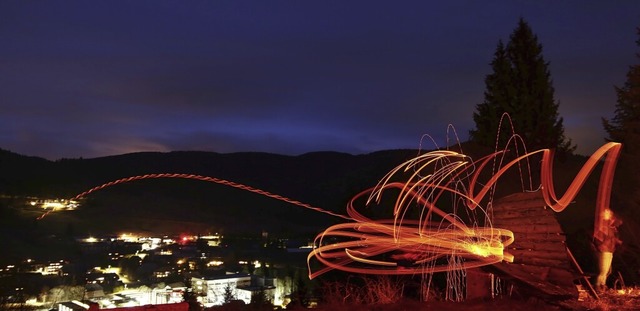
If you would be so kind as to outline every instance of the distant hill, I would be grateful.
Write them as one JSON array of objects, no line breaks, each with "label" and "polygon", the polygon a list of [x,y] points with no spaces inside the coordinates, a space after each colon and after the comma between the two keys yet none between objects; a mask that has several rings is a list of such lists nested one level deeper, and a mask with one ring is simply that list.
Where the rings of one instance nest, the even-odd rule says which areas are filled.
[{"label": "distant hill", "polygon": [[[317,152],[296,156],[288,156],[264,153],[241,153],[223,154],[208,152],[172,152],[166,153],[144,152],[90,159],[65,159],[53,162],[44,159],[22,156],[6,151],[0,152],[0,194],[7,196],[32,196],[44,198],[70,198],[89,189],[117,179],[146,174],[167,173],[195,174],[223,179],[263,190],[324,209],[344,214],[346,201],[357,192],[372,186],[394,166],[416,155],[416,150],[389,150],[363,155],[354,155],[332,152]],[[180,179],[146,179],[113,186],[87,195],[80,210],[47,216],[44,222],[58,222],[58,231],[72,225],[79,234],[91,230],[96,233],[126,230],[149,231],[185,230],[259,232],[263,230],[315,232],[340,219],[246,191],[203,181]]]}]

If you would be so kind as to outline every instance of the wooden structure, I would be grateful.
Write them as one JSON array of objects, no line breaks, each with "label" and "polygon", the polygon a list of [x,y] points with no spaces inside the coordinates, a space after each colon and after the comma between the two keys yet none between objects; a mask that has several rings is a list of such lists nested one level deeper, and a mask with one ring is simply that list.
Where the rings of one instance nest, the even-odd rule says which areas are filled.
[{"label": "wooden structure", "polygon": [[555,216],[555,212],[547,207],[540,192],[516,193],[497,200],[493,204],[493,227],[511,230],[514,234],[515,241],[504,250],[514,255],[514,261],[510,263],[503,262],[493,265],[489,269],[498,276],[516,286],[521,293],[545,299],[558,300],[577,298],[578,292],[575,281],[581,277],[568,252],[565,236]]}]

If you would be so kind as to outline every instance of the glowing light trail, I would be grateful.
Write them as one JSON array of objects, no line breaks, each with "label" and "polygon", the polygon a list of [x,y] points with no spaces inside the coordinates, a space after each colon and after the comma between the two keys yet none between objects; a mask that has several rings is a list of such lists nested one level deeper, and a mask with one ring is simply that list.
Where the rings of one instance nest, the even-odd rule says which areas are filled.
[{"label": "glowing light trail", "polygon": [[[310,279],[334,269],[355,273],[374,274],[421,274],[457,270],[488,265],[504,261],[513,261],[513,256],[503,250],[514,241],[513,232],[507,229],[495,228],[491,225],[491,218],[481,203],[503,175],[515,165],[520,169],[522,160],[528,163],[530,156],[541,155],[541,179],[539,188],[547,205],[557,212],[564,210],[575,197],[592,171],[600,162],[604,162],[598,190],[594,236],[598,235],[602,224],[600,211],[608,207],[614,171],[621,147],[620,143],[607,143],[595,152],[583,166],[562,197],[558,198],[553,185],[553,153],[547,149],[527,153],[503,164],[506,150],[493,153],[476,161],[461,153],[441,150],[425,153],[405,162],[393,169],[374,187],[363,191],[353,197],[347,206],[347,216],[335,213],[259,189],[222,179],[190,174],[150,174],[125,178],[103,184],[78,195],[71,200],[76,200],[91,193],[114,185],[143,179],[166,178],[192,179],[216,183],[252,192],[350,221],[330,227],[316,237],[315,243],[318,247],[311,251],[307,259]],[[382,197],[390,191],[399,192],[392,207],[392,218],[374,220],[363,215],[356,206],[356,201],[367,196],[366,205],[373,203],[381,204]],[[483,183],[479,181],[481,174],[492,161],[493,165],[490,179]],[[314,272],[311,263],[314,258],[323,266]],[[469,219],[466,223],[457,210],[465,211]],[[444,212],[438,204],[445,204],[451,212]],[[413,219],[408,216],[417,209],[419,215]],[[42,219],[48,212],[37,218]],[[478,212],[482,218],[477,220]]]},{"label": "glowing light trail", "polygon": [[[352,220],[351,218],[341,214],[331,212],[324,209],[312,206],[308,204],[266,191],[235,182],[217,178],[191,174],[169,173],[164,173],[160,174],[149,174],[130,177],[120,179],[106,183],[88,190],[75,196],[72,200],[77,200],[93,192],[115,185],[140,180],[162,178],[170,178],[191,179],[215,183],[224,185],[255,193],[261,195],[269,197],[295,205],[348,220]],[[50,211],[38,217],[38,219],[44,218]]]},{"label": "glowing light trail", "polygon": [[[312,251],[307,258],[310,278],[314,278],[333,269],[356,273],[373,274],[419,274],[449,271],[453,268],[447,259],[453,256],[463,260],[454,269],[462,269],[492,264],[502,261],[513,261],[513,256],[503,250],[514,241],[513,233],[506,229],[492,227],[490,218],[480,203],[503,175],[510,169],[533,156],[542,154],[540,187],[547,206],[558,212],[563,211],[576,196],[590,174],[604,157],[604,163],[598,190],[596,215],[601,215],[600,211],[608,207],[614,170],[622,145],[618,143],[607,143],[595,152],[582,167],[562,197],[558,198],[554,188],[552,174],[553,154],[548,148],[519,156],[503,165],[502,161],[505,151],[499,151],[475,161],[462,154],[451,151],[436,151],[423,154],[405,162],[390,171],[377,185],[358,194],[348,204],[347,214],[356,222],[331,226],[315,238],[319,247]],[[375,201],[379,204],[384,193],[392,189],[399,190],[393,208],[393,219],[374,220],[366,217],[358,211],[354,203],[358,199],[368,194],[367,205]],[[470,212],[479,209],[484,218],[484,226],[476,219],[471,219],[471,225],[467,225],[459,215],[445,212],[438,207],[444,194],[448,194],[446,203],[455,208],[456,202],[463,202]],[[486,182],[480,184],[479,179],[483,171],[492,160],[495,171]],[[412,207],[419,209],[418,219],[406,219]],[[598,235],[603,222],[596,216],[594,235]],[[324,266],[313,272],[311,263],[314,258]],[[497,171],[494,165],[501,156]]]}]

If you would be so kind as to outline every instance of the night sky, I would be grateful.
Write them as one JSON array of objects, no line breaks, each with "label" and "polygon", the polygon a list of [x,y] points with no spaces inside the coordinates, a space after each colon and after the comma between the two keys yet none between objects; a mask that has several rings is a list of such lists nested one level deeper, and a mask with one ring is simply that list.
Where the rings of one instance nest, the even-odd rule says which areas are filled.
[{"label": "night sky", "polygon": [[[590,154],[605,141],[600,117],[613,117],[616,100],[614,86],[622,86],[629,66],[639,63],[636,28],[640,25],[640,1],[343,1],[41,1],[1,0],[0,11],[0,148],[23,154],[55,160],[62,158],[89,158],[142,151],[196,150],[222,152],[255,151],[294,155],[315,151],[336,151],[358,154],[396,148],[418,148],[423,134],[430,134],[441,148],[446,146],[448,124],[453,125],[463,141],[474,126],[472,115],[477,104],[483,101],[484,83],[498,40],[506,42],[522,16],[537,34],[550,69],[567,136],[578,145],[578,154]],[[423,148],[435,149],[434,143],[423,142]]]}]

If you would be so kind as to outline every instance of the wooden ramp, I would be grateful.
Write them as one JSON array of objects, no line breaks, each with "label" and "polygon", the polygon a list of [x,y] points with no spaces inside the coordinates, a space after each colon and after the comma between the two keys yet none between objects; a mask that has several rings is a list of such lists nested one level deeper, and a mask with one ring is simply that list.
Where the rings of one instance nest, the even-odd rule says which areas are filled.
[{"label": "wooden ramp", "polygon": [[514,234],[515,241],[504,250],[514,255],[514,263],[499,263],[490,267],[497,275],[517,285],[519,289],[529,295],[547,299],[561,300],[574,298],[578,298],[578,291],[574,282],[580,276],[575,269],[567,252],[565,236],[555,216],[555,212],[547,207],[540,192],[526,192],[513,194],[495,201],[493,205],[493,227],[511,230]]}]

